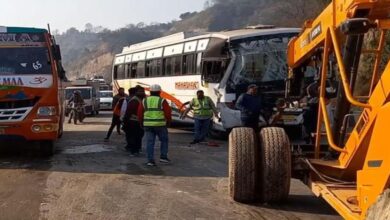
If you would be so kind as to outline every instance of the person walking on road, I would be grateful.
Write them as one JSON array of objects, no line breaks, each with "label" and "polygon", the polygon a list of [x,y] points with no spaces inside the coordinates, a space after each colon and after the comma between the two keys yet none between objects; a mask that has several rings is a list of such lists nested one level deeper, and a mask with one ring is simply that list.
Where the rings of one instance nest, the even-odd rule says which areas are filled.
[{"label": "person walking on road", "polygon": [[200,90],[197,93],[197,97],[192,99],[190,105],[182,115],[180,118],[185,119],[189,111],[192,110],[194,111],[194,122],[195,120],[194,129],[195,133],[194,134],[194,140],[189,144],[197,144],[201,142],[204,142],[209,131],[212,121],[214,115],[219,118],[217,110],[213,102],[210,97],[204,95],[204,91]]},{"label": "person walking on road", "polygon": [[82,97],[80,90],[76,90],[75,92],[74,90],[72,97],[69,99],[68,104],[68,108],[70,108],[69,118],[68,123],[72,123],[71,122],[73,118],[75,124],[77,124],[77,120],[78,120],[82,123],[85,116],[84,113],[84,105],[85,103],[83,98]]},{"label": "person walking on road", "polygon": [[261,99],[258,95],[258,86],[254,84],[250,84],[247,89],[247,92],[241,95],[238,99],[235,106],[236,108],[237,109],[241,111],[241,117],[242,125],[246,127],[250,127],[256,130],[256,132],[259,128],[259,119],[261,112],[262,108]]},{"label": "person walking on road", "polygon": [[144,131],[138,118],[138,110],[140,105],[142,105],[142,100],[146,97],[144,87],[139,86],[132,88],[135,92],[135,94],[130,100],[127,105],[126,112],[123,119],[123,126],[126,136],[127,145],[126,148],[131,154],[131,156],[138,156],[140,152],[142,145],[142,139],[144,135]]},{"label": "person walking on road", "polygon": [[161,143],[161,147],[160,160],[161,163],[170,163],[170,160],[168,158],[168,131],[167,127],[170,125],[172,118],[172,111],[169,105],[166,100],[160,97],[161,89],[160,85],[151,85],[150,90],[150,96],[144,99],[138,110],[138,116],[140,123],[144,126],[145,134],[147,145],[147,166],[156,166],[154,158],[154,151],[156,136],[158,137]]},{"label": "person walking on road", "polygon": [[113,111],[113,115],[111,124],[109,129],[107,135],[104,140],[107,141],[108,141],[112,133],[114,128],[116,127],[118,135],[121,135],[121,122],[120,118],[121,114],[121,109],[124,102],[125,104],[126,98],[127,95],[126,95],[123,88],[121,88],[120,87],[119,92],[113,99],[113,107],[114,105]]}]

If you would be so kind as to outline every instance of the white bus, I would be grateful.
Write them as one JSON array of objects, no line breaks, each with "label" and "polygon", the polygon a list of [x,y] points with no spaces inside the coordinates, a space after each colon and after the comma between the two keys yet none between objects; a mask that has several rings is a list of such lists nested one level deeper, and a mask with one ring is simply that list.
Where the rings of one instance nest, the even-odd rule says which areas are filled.
[{"label": "white bus", "polygon": [[112,73],[114,94],[121,87],[128,89],[137,85],[147,87],[153,84],[160,84],[175,113],[173,115],[178,118],[181,106],[190,101],[195,95],[197,90],[202,90],[215,102],[221,113],[222,121],[214,120],[213,128],[218,131],[225,131],[241,125],[240,114],[234,107],[235,102],[239,95],[243,93],[249,84],[257,84],[264,99],[274,99],[276,95],[284,96],[285,82],[287,76],[286,51],[289,40],[298,34],[301,29],[293,28],[252,27],[245,29],[196,35],[187,33],[180,33],[137,44],[124,47],[122,53],[116,55],[114,60]]}]

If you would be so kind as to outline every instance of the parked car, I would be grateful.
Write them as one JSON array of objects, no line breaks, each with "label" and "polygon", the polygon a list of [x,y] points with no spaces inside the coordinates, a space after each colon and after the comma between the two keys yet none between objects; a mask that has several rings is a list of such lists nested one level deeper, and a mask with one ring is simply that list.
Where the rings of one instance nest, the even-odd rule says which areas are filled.
[{"label": "parked car", "polygon": [[114,93],[110,90],[99,91],[100,105],[100,109],[103,110],[112,110],[113,94]]}]

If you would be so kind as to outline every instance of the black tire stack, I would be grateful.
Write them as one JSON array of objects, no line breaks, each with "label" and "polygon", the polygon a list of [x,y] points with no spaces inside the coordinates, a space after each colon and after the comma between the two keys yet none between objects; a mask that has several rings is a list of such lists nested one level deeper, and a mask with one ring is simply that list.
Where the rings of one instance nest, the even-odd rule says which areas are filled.
[{"label": "black tire stack", "polygon": [[258,136],[252,128],[234,128],[229,137],[229,188],[231,197],[236,201],[246,203],[258,201],[263,202],[280,202],[286,200],[288,196],[290,188],[291,170],[291,151],[288,136],[282,128],[271,127],[262,129]]}]

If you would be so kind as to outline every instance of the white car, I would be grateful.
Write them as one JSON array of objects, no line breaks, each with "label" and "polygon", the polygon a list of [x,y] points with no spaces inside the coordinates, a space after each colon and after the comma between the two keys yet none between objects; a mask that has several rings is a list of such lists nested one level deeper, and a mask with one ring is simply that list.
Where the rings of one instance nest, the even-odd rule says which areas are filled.
[{"label": "white car", "polygon": [[113,92],[109,90],[99,91],[100,105],[100,109],[103,110],[112,110],[113,94]]}]

